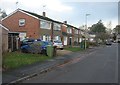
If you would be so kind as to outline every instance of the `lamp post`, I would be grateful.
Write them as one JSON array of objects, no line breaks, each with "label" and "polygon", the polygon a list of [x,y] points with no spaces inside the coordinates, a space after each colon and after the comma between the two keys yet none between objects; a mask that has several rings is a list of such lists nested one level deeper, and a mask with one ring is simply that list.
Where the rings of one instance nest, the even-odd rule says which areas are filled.
[{"label": "lamp post", "polygon": [[85,50],[86,48],[86,39],[87,33],[88,31],[86,30],[88,30],[87,27],[87,16],[91,15],[90,14],[86,14],[85,17],[86,24],[85,31]]},{"label": "lamp post", "polygon": [[87,16],[91,15],[90,14],[86,14],[85,18],[86,16],[86,31],[87,29]]}]

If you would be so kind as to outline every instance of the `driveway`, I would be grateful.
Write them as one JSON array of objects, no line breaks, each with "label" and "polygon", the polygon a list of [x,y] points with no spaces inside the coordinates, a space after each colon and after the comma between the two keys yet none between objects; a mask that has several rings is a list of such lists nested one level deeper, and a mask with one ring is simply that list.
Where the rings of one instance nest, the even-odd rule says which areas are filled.
[{"label": "driveway", "polygon": [[60,56],[67,54],[73,53],[71,52],[73,51],[63,50],[59,50],[58,48],[57,53],[57,55]]}]

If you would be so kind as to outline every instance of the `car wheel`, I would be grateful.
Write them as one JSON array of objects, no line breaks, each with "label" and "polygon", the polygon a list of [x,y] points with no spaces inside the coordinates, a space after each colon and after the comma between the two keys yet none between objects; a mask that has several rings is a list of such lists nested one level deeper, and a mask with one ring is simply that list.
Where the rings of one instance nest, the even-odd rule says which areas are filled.
[{"label": "car wheel", "polygon": [[63,48],[59,48],[62,50],[63,50]]}]

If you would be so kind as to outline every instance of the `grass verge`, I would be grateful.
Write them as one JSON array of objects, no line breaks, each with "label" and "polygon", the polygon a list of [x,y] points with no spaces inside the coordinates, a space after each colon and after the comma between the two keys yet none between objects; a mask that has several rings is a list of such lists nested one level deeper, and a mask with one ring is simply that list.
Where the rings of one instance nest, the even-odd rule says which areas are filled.
[{"label": "grass verge", "polygon": [[81,51],[82,51],[84,50],[79,47],[68,47],[64,49],[67,50],[74,52]]},{"label": "grass verge", "polygon": [[50,57],[44,55],[38,54],[32,54],[17,52],[9,52],[11,53],[7,53],[3,55],[3,67],[5,70],[10,69],[12,69],[20,67],[26,65],[32,64],[36,62],[40,62],[44,61],[48,59],[50,59]]}]

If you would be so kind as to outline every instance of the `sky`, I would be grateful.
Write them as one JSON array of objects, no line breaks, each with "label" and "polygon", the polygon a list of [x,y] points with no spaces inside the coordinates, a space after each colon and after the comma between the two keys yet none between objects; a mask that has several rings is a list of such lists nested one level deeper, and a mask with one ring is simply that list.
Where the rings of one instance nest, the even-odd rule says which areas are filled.
[{"label": "sky", "polygon": [[[34,12],[38,14],[42,15],[43,10],[44,11],[46,12],[46,16],[50,18],[61,22],[66,21],[67,21],[67,23],[76,27],[81,27],[86,24],[86,14],[90,14],[91,15],[87,16],[87,23],[88,27],[96,23],[100,20],[102,20],[102,21],[106,27],[108,27],[112,29],[118,24],[118,1],[120,0],[91,0],[91,2],[87,0],[0,0],[0,8],[6,11],[7,14],[9,14],[18,8],[32,12]],[[18,4],[15,3],[18,2]]]}]

